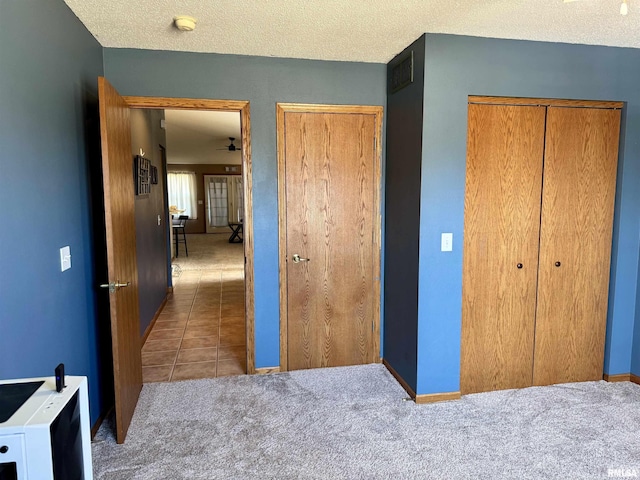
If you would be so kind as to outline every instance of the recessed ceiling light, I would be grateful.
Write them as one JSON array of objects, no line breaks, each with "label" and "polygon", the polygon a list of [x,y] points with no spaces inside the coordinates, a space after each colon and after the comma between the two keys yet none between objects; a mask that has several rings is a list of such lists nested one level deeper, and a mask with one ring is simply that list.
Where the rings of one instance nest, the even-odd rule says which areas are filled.
[{"label": "recessed ceiling light", "polygon": [[174,16],[174,23],[177,28],[182,31],[194,31],[196,24],[196,20],[194,17],[182,15]]}]

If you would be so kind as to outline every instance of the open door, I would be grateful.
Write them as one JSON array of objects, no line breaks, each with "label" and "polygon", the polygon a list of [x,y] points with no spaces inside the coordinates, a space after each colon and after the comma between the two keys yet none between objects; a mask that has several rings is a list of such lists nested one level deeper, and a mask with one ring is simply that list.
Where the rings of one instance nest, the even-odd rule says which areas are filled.
[{"label": "open door", "polygon": [[141,359],[135,227],[133,165],[129,108],[126,102],[104,78],[100,77],[98,81],[101,133],[107,258],[109,281],[101,287],[109,288],[113,360],[116,426],[116,439],[119,444],[124,442],[142,387],[142,374]]}]

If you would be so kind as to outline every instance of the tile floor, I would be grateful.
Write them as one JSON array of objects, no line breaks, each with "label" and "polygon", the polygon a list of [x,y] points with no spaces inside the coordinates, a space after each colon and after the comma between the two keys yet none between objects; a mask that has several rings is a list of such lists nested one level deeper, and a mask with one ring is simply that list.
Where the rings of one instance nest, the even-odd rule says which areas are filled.
[{"label": "tile floor", "polygon": [[246,347],[243,270],[191,270],[182,272],[174,282],[174,290],[148,337],[142,349],[143,383],[174,381],[246,374]]}]

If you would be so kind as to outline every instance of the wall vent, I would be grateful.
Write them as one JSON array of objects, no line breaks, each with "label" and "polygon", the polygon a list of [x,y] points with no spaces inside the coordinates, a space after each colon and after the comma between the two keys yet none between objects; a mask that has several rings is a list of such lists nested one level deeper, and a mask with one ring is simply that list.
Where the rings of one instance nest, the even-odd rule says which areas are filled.
[{"label": "wall vent", "polygon": [[389,93],[392,94],[413,83],[413,69],[414,59],[412,50],[396,61],[398,62],[391,68],[391,72],[389,80]]}]

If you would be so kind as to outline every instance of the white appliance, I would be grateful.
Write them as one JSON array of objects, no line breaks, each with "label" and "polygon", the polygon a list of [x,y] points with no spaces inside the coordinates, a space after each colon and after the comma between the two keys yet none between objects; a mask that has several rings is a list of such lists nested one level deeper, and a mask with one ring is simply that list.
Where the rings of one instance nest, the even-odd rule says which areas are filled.
[{"label": "white appliance", "polygon": [[66,386],[60,393],[56,392],[55,377],[49,377],[0,381],[0,480],[92,480],[93,476],[90,443],[90,423],[88,403],[87,378],[78,376],[65,376]]}]

